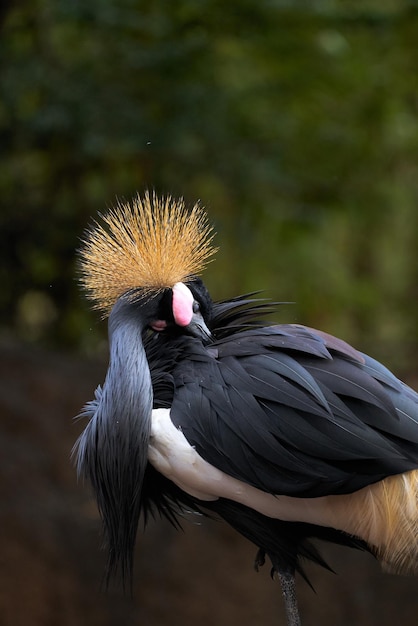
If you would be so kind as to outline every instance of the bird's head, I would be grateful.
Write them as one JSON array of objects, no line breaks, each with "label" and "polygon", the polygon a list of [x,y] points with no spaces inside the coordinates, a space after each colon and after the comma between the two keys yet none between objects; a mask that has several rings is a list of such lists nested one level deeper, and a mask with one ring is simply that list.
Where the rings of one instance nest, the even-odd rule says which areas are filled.
[{"label": "bird's head", "polygon": [[174,336],[181,334],[186,334],[197,337],[204,343],[210,343],[211,334],[207,324],[211,322],[212,302],[208,292],[200,278],[195,277],[187,282],[177,282],[171,287],[167,287],[154,293],[142,293],[141,289],[129,291],[117,300],[109,315],[109,333],[111,337],[119,324],[128,318],[135,320],[142,330],[150,329],[158,333]]},{"label": "bird's head", "polygon": [[144,328],[148,327],[157,332],[183,332],[198,336],[207,341],[210,335],[207,325],[211,312],[211,299],[204,285],[198,276],[216,250],[212,245],[213,236],[204,211],[197,203],[189,212],[183,201],[146,194],[143,199],[138,197],[131,203],[120,204],[102,217],[101,223],[97,223],[89,231],[80,252],[81,283],[87,295],[93,302],[93,307],[101,311],[104,317],[110,315],[110,332],[114,321],[122,312],[138,316]]}]

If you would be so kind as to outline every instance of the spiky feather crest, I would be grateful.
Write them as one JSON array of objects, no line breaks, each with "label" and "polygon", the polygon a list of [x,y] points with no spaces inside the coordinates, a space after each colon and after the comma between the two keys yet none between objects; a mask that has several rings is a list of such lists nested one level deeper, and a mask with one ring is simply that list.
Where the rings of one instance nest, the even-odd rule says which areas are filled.
[{"label": "spiky feather crest", "polygon": [[216,250],[212,244],[213,234],[204,209],[197,203],[188,211],[182,198],[158,197],[154,194],[146,193],[142,199],[139,195],[130,203],[119,203],[105,215],[101,215],[101,222],[96,222],[84,239],[80,254],[81,283],[90,299],[94,302],[94,308],[101,310],[106,317],[119,297],[134,290],[143,294],[157,292],[201,273]]}]

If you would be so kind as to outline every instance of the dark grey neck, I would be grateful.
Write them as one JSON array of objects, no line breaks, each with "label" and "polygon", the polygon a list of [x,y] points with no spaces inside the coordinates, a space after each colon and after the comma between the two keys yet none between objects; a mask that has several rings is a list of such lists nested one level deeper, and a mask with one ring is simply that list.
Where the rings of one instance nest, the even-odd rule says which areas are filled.
[{"label": "dark grey neck", "polygon": [[[114,414],[118,415],[118,419],[122,418],[122,423],[132,423],[133,430],[148,433],[146,439],[148,443],[153,398],[150,372],[142,340],[143,325],[140,319],[136,319],[128,316],[125,309],[113,311],[109,321],[110,361],[103,391],[103,396]],[[119,421],[114,425],[120,430]]]},{"label": "dark grey neck", "polygon": [[97,409],[81,438],[79,448],[79,462],[82,466],[82,472],[89,477],[95,491],[102,518],[109,551],[107,580],[114,575],[120,573],[124,582],[131,579],[134,546],[141,507],[141,491],[146,468],[153,399],[150,373],[141,337],[143,326],[140,319],[135,318],[125,307],[116,305],[109,320],[110,358],[109,367]]}]

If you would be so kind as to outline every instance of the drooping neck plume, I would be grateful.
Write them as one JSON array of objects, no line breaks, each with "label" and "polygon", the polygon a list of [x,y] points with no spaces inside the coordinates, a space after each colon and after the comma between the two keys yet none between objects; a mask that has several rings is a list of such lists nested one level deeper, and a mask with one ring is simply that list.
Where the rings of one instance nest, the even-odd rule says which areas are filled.
[{"label": "drooping neck plume", "polygon": [[107,583],[113,575],[120,573],[124,584],[132,578],[133,553],[141,505],[141,491],[147,463],[147,456],[151,425],[151,416],[153,399],[150,373],[141,337],[143,326],[141,320],[132,316],[122,298],[115,306],[109,318],[110,360],[103,389],[97,398],[94,412],[90,421],[78,442],[77,461],[78,472],[90,480],[94,489],[103,523],[105,538],[109,549],[107,573]]}]

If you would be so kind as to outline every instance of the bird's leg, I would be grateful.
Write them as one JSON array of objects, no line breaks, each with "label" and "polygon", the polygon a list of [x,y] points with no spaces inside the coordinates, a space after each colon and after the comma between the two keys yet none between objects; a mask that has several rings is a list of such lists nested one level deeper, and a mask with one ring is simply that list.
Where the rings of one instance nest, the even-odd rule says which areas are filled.
[{"label": "bird's leg", "polygon": [[301,626],[301,624],[296,594],[295,573],[288,570],[277,571],[280,582],[284,599],[287,622],[287,626]]},{"label": "bird's leg", "polygon": [[[273,567],[271,571],[272,579],[277,572],[281,586],[285,605],[285,609],[287,621],[287,626],[301,626],[301,624],[297,600],[294,569],[279,565],[275,559],[272,559]],[[254,563],[254,567],[257,572],[265,563],[265,559],[266,553],[264,549],[259,548]]]}]

